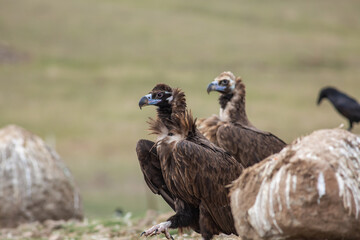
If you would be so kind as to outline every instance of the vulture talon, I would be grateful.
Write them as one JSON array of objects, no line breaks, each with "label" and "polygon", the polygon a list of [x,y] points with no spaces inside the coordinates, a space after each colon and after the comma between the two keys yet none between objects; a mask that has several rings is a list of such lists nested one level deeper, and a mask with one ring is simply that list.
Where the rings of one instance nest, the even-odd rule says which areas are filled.
[{"label": "vulture talon", "polygon": [[141,236],[144,234],[144,236],[153,236],[162,233],[164,233],[167,239],[171,239],[173,237],[169,234],[168,229],[170,227],[171,223],[170,221],[166,221],[168,222],[163,222],[156,225],[155,225],[147,230],[143,232],[143,234]]},{"label": "vulture talon", "polygon": [[174,240],[174,239],[170,234],[166,228],[165,231],[165,237],[168,239]]}]

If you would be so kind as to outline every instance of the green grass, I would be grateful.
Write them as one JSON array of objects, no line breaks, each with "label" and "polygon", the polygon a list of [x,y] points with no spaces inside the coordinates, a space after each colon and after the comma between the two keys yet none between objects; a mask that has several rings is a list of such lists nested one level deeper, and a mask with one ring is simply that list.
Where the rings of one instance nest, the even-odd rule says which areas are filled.
[{"label": "green grass", "polygon": [[[138,239],[143,231],[150,228],[154,221],[164,221],[168,216],[168,214],[159,215],[153,211],[148,211],[145,217],[142,219],[131,218],[131,214],[128,213],[121,217],[115,217],[92,220],[86,219],[83,221],[55,221],[49,220],[42,224],[35,222],[20,225],[16,228],[1,229],[0,233],[1,239],[23,240],[24,239],[30,240],[61,239],[67,240],[96,239],[125,239],[134,240]],[[188,229],[183,229],[181,236],[181,239],[200,239],[202,236]],[[233,235],[223,235],[219,236],[214,236],[214,239],[240,240],[240,238]],[[168,232],[176,239],[180,238],[180,234],[178,230],[172,229]],[[151,239],[166,239],[164,233],[153,237]]]},{"label": "green grass", "polygon": [[[72,171],[82,193],[86,216],[101,217],[111,216],[116,206],[140,216],[150,206],[157,205],[163,212],[167,209],[159,198],[147,198],[147,190],[138,166],[135,150],[136,141],[141,138],[149,138],[145,122],[148,116],[155,116],[154,109],[150,107],[140,111],[137,105],[140,98],[159,82],[165,82],[185,90],[189,106],[196,117],[205,117],[218,112],[217,94],[207,95],[205,90],[208,83],[223,70],[230,70],[243,77],[247,87],[247,109],[250,120],[259,128],[270,131],[289,142],[316,129],[338,127],[342,122],[347,126],[345,119],[339,116],[328,102],[323,102],[319,108],[315,104],[319,88],[331,84],[360,100],[360,20],[358,13],[360,2],[353,0],[342,1],[322,0],[314,2],[302,1],[198,1],[193,2],[156,0],[124,1],[107,0],[47,1],[43,0],[25,1],[0,1],[0,50],[8,47],[21,56],[27,56],[10,63],[0,53],[0,126],[15,122],[55,144],[57,150]],[[355,133],[360,134],[360,126],[355,126]]]}]

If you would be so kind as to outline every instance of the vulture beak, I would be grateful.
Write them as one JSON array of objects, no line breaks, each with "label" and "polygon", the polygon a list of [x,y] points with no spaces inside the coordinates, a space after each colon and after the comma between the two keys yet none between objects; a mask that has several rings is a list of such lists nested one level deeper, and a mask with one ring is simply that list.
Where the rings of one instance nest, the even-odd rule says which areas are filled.
[{"label": "vulture beak", "polygon": [[226,86],[222,86],[218,85],[218,82],[216,81],[214,81],[210,83],[207,88],[207,92],[208,94],[212,91],[224,92],[226,88]]},{"label": "vulture beak", "polygon": [[215,90],[215,85],[213,82],[209,84],[207,88],[207,92],[209,95],[210,92]]},{"label": "vulture beak", "polygon": [[140,109],[142,109],[143,106],[151,105],[155,105],[161,101],[161,99],[152,99],[152,95],[150,94],[148,94],[144,96],[140,99],[139,104]]}]

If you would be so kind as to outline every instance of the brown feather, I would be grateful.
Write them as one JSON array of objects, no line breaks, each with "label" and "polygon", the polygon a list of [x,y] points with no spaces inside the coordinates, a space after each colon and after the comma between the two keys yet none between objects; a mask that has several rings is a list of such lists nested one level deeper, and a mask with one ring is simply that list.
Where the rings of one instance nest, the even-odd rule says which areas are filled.
[{"label": "brown feather", "polygon": [[166,84],[162,83],[161,83],[159,84],[158,84],[154,87],[150,93],[161,91],[165,91],[170,92],[172,91],[172,88]]},{"label": "brown feather", "polygon": [[[213,234],[223,232],[227,234],[235,233],[229,204],[229,200],[227,196],[228,190],[225,186],[229,184],[241,174],[243,167],[233,158],[220,148],[211,143],[202,136],[195,126],[195,122],[189,112],[185,112],[172,115],[173,126],[169,131],[175,135],[178,134],[182,137],[178,142],[171,142],[171,136],[167,136],[158,143],[158,151],[165,181],[171,192],[176,196],[186,202],[196,206],[202,206],[203,211],[207,212],[203,214],[212,218],[209,219],[203,216],[204,222],[200,222],[200,226],[204,227]],[[211,222],[212,224],[208,226],[202,226],[206,222]],[[157,123],[154,127],[162,125]]]},{"label": "brown feather", "polygon": [[173,94],[172,108],[172,112],[175,113],[180,113],[184,112],[187,106],[186,104],[185,93],[180,90],[182,89],[176,88],[172,90]]},{"label": "brown feather", "polygon": [[[199,225],[192,223],[193,230],[198,226],[204,239],[210,239],[214,235],[222,232],[228,234],[236,234],[228,196],[229,189],[225,187],[238,177],[243,170],[243,166],[226,152],[206,139],[199,131],[196,126],[196,120],[186,108],[186,103],[185,94],[179,89],[172,89],[173,99],[171,105],[171,114],[168,119],[158,115],[156,120],[150,118],[148,122],[150,131],[157,136],[156,146],[157,158],[160,164],[161,171],[166,187],[172,195],[176,202],[178,200],[187,206],[191,206],[192,215]],[[168,220],[175,222],[182,222],[177,217],[181,212],[188,211],[184,207]],[[176,227],[187,227],[186,223],[181,223]]]},{"label": "brown feather", "polygon": [[233,96],[228,100],[220,95],[220,101],[227,101],[226,104],[222,103],[226,107],[221,110],[221,117],[212,116],[204,120],[202,120],[198,126],[201,133],[211,141],[227,151],[238,161],[243,164],[243,166],[248,167],[262,160],[272,154],[279,152],[286,144],[280,139],[269,132],[263,131],[257,128],[248,120],[245,105],[245,96],[246,94],[245,85],[239,76],[235,81],[235,87],[233,91]]},{"label": "brown feather", "polygon": [[238,77],[235,81],[235,85],[234,94],[231,100],[226,106],[227,107],[223,110],[227,116],[224,120],[224,121],[235,122],[240,123],[246,126],[253,126],[250,122],[247,117],[245,106],[245,96],[246,94],[245,85],[240,77]]},{"label": "brown feather", "polygon": [[220,116],[214,115],[210,116],[212,117],[200,119],[197,123],[198,128],[201,133],[210,141],[215,144],[218,145],[217,138],[217,132],[219,127],[223,124],[219,117]]},{"label": "brown feather", "polygon": [[161,172],[160,162],[156,150],[155,143],[147,140],[139,140],[137,144],[136,150],[140,165],[141,170],[144,176],[144,180],[150,189],[153,193],[161,195],[163,198],[169,205],[175,211],[175,200],[174,198],[167,188]]}]

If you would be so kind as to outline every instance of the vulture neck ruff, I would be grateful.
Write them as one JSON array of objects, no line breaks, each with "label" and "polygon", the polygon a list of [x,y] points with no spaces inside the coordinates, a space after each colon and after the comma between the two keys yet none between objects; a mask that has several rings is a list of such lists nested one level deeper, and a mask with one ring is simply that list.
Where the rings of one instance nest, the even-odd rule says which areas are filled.
[{"label": "vulture neck ruff", "polygon": [[158,117],[164,121],[169,120],[171,116],[172,110],[171,106],[167,106],[165,107],[158,107],[157,110]]},{"label": "vulture neck ruff", "polygon": [[171,101],[171,106],[166,108],[158,108],[158,117],[156,120],[150,119],[149,124],[151,133],[157,135],[157,145],[163,143],[172,144],[177,142],[188,137],[192,133],[196,132],[196,125],[191,113],[187,111],[186,106],[186,102],[185,95],[180,89],[176,88],[177,89],[173,89],[173,97]]},{"label": "vulture neck ruff", "polygon": [[232,94],[222,94],[219,99],[220,106],[221,106],[219,115],[221,120],[224,121],[228,122],[239,123],[248,126],[253,126],[250,122],[247,117],[245,106],[245,97],[246,95],[245,86],[240,78],[237,78],[235,88]]}]

